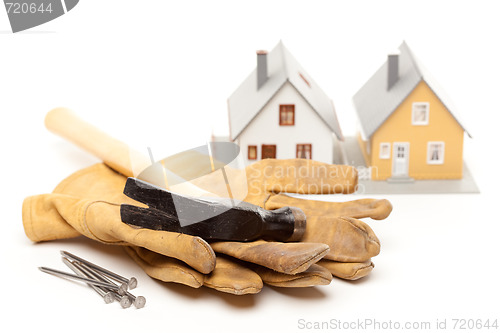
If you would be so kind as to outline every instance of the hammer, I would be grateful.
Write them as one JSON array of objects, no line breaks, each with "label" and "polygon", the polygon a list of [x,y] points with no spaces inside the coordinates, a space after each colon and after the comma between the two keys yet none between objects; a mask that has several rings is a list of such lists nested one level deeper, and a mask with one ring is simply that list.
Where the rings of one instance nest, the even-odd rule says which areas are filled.
[{"label": "hammer", "polygon": [[[147,204],[148,208],[122,204],[120,211],[123,222],[136,227],[184,233],[201,237],[207,240],[248,241],[260,238],[274,239],[280,241],[299,241],[305,232],[306,222],[305,214],[299,208],[291,207],[284,207],[276,210],[270,211],[242,201],[237,202],[233,200],[198,198],[187,196],[172,192],[165,188],[165,183],[157,184],[151,183],[152,179],[162,179],[166,171],[158,170],[161,175],[144,180],[135,178],[132,169],[131,156],[135,156],[126,144],[110,136],[81,119],[68,109],[64,108],[58,108],[49,112],[45,119],[45,125],[51,131],[71,141],[104,161],[104,163],[116,171],[128,177],[124,190],[124,194],[135,200]],[[133,163],[142,170],[154,170],[144,158],[140,158]]]}]

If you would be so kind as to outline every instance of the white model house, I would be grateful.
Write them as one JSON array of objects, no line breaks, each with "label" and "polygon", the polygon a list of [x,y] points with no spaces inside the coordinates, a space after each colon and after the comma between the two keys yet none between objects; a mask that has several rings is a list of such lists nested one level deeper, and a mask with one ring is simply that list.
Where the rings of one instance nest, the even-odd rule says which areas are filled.
[{"label": "white model house", "polygon": [[257,68],[251,73],[228,99],[230,139],[239,145],[248,163],[265,158],[276,158],[280,159],[299,158],[312,159],[328,163],[334,163],[336,140],[344,141],[332,101],[328,97],[312,79],[284,46],[281,41],[271,52],[257,51]]}]

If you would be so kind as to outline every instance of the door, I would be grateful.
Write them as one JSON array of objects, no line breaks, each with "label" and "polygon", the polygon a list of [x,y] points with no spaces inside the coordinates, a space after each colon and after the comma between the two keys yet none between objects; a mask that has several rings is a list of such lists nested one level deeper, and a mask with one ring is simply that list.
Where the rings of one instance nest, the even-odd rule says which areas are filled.
[{"label": "door", "polygon": [[408,177],[409,157],[409,142],[395,142],[393,145],[393,165],[392,176],[401,177]]},{"label": "door", "polygon": [[262,159],[271,158],[276,158],[276,145],[262,145]]}]

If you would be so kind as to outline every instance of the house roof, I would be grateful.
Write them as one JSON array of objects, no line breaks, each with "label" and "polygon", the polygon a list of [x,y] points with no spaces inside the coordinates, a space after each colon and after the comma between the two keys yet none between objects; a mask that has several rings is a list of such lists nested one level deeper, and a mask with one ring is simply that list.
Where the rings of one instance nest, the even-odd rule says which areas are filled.
[{"label": "house roof", "polygon": [[258,90],[257,85],[257,68],[252,72],[233,93],[228,99],[229,117],[231,136],[233,140],[237,138],[258,114],[276,93],[288,82],[292,85],[307,102],[339,140],[343,140],[343,136],[337,118],[333,103],[328,97],[307,73],[280,41],[271,52],[267,55],[267,63],[268,79]]},{"label": "house roof", "polygon": [[406,43],[404,41],[399,48],[399,80],[389,89],[387,89],[388,61],[385,62],[377,71],[353,97],[354,105],[359,118],[363,134],[366,138],[370,138],[407,97],[422,80],[426,83],[466,133],[471,137],[469,133],[462,124],[458,117],[458,112],[448,96],[428,71],[416,58]]}]

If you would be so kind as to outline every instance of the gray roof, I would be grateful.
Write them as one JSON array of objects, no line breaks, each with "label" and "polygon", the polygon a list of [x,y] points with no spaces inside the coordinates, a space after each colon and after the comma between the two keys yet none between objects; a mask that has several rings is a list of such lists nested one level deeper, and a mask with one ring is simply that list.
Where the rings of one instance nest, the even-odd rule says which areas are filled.
[{"label": "gray roof", "polygon": [[[267,56],[268,79],[260,89],[257,89],[257,68],[252,72],[233,93],[228,99],[229,117],[231,136],[233,140],[237,138],[285,83],[289,82],[301,95],[335,135],[342,141],[343,137],[337,118],[333,103],[328,97],[306,72],[280,41],[277,45]],[[306,79],[308,83],[301,77],[301,75]]]},{"label": "gray roof", "polygon": [[354,105],[360,121],[363,133],[369,139],[377,130],[398,107],[422,80],[425,82],[439,99],[465,132],[471,137],[458,118],[458,112],[448,96],[426,69],[416,58],[406,43],[404,41],[399,48],[399,79],[388,91],[387,86],[388,64],[387,60],[378,70],[353,97]]}]

